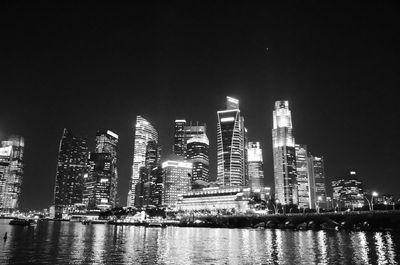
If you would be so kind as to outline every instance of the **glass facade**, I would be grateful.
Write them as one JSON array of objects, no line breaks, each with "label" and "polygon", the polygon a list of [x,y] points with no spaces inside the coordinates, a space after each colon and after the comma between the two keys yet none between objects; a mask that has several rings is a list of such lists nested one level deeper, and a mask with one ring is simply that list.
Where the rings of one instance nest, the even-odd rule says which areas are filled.
[{"label": "glass facade", "polygon": [[19,207],[19,203],[21,191],[21,187],[23,179],[23,168],[24,140],[21,136],[12,135],[8,139],[1,142],[0,153],[0,211],[11,211],[16,209]]},{"label": "glass facade", "polygon": [[56,177],[54,195],[54,202],[56,210],[56,217],[60,217],[63,209],[72,206],[77,203],[82,203],[84,186],[84,177],[88,171],[88,150],[86,138],[73,136],[67,129],[64,129],[60,143],[58,155],[58,159]]},{"label": "glass facade", "polygon": [[362,207],[364,204],[364,197],[363,184],[359,179],[355,171],[351,171],[348,177],[332,181],[333,197],[334,205],[335,209],[340,209],[343,207],[351,208],[353,209],[358,207]]},{"label": "glass facade", "polygon": [[296,158],[296,166],[297,176],[298,198],[298,204],[300,208],[313,208],[311,204],[310,194],[314,192],[314,188],[312,183],[310,183],[309,174],[308,162],[307,153],[307,146],[303,145],[295,144]]},{"label": "glass facade", "polygon": [[192,163],[193,167],[192,172],[191,184],[192,188],[197,188],[202,186],[202,182],[209,183],[209,141],[206,135],[204,134],[201,136],[197,136],[190,138],[187,142],[187,150],[186,157],[188,161]]},{"label": "glass facade", "polygon": [[245,185],[246,181],[245,154],[245,137],[244,118],[241,116],[239,106],[239,101],[233,98],[227,97],[227,110],[219,111],[217,113],[218,120],[217,127],[217,184],[224,186],[241,186]]},{"label": "glass facade", "polygon": [[175,120],[174,139],[173,151],[176,155],[184,157],[186,153],[186,145],[185,132],[186,120]]},{"label": "glass facade", "polygon": [[298,204],[296,161],[295,150],[292,123],[291,116],[291,112],[289,109],[289,105],[288,101],[275,101],[275,109],[273,112],[273,123],[272,136],[273,148],[274,170],[275,194],[275,198],[279,200],[280,203],[285,204]]},{"label": "glass facade", "polygon": [[131,207],[135,205],[135,200],[136,194],[135,196],[136,185],[139,181],[140,177],[140,168],[145,166],[146,156],[146,149],[148,141],[154,141],[158,142],[158,134],[154,127],[147,120],[140,116],[136,117],[135,133],[134,146],[133,165],[131,181],[131,187],[128,196],[127,206]]},{"label": "glass facade", "polygon": [[253,189],[259,189],[265,186],[264,183],[263,159],[262,154],[262,150],[259,142],[250,142],[248,143],[247,152],[247,163],[249,182],[249,186]]},{"label": "glass facade", "polygon": [[167,161],[162,163],[163,175],[163,186],[164,184],[162,195],[162,204],[171,207],[175,207],[178,199],[178,196],[190,190],[190,184],[191,180],[190,175],[192,172],[192,164],[187,162],[175,161]]}]

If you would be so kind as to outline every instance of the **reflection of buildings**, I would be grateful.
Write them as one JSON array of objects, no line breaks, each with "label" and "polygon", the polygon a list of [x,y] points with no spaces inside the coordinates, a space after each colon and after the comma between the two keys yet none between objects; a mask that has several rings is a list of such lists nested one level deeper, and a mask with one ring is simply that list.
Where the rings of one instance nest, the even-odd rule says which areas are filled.
[{"label": "reflection of buildings", "polygon": [[98,132],[96,136],[96,148],[94,153],[90,153],[89,160],[89,172],[85,179],[85,186],[83,202],[86,204],[89,209],[106,209],[115,207],[116,203],[117,183],[118,176],[117,175],[117,164],[116,166],[117,159],[116,155],[117,153],[116,149],[118,141],[118,135],[110,131]]},{"label": "reflection of buildings", "polygon": [[324,162],[323,157],[318,157],[310,155],[308,159],[309,172],[310,188],[310,200],[311,208],[327,208],[326,191],[325,179],[324,166]]},{"label": "reflection of buildings", "polygon": [[133,163],[133,167],[132,174],[130,192],[129,190],[128,197],[127,206],[134,206],[135,200],[136,194],[135,196],[136,185],[139,181],[140,177],[140,168],[145,166],[146,154],[146,149],[148,141],[154,141],[158,142],[158,134],[154,127],[147,120],[140,116],[136,116],[135,133],[134,148]]},{"label": "reflection of buildings", "polygon": [[179,195],[184,193],[190,190],[190,175],[192,172],[192,164],[187,162],[179,161],[172,161],[170,160],[162,163],[163,175],[163,186],[164,184],[162,195],[162,204],[168,206],[173,207],[176,203]]},{"label": "reflection of buildings", "polygon": [[23,166],[22,162],[24,149],[24,139],[20,136],[12,135],[8,139],[1,142],[0,153],[0,210],[13,210],[19,208],[19,201],[21,192],[21,188],[23,177]]},{"label": "reflection of buildings", "polygon": [[265,186],[264,183],[263,160],[262,154],[262,150],[259,142],[249,142],[247,148],[247,166],[249,182],[249,186],[253,189],[259,189]]},{"label": "reflection of buildings", "polygon": [[55,205],[56,217],[60,217],[64,210],[73,206],[73,205],[82,203],[84,184],[84,175],[87,174],[87,167],[88,151],[86,139],[72,135],[67,129],[64,129],[59,148],[57,168],[54,195],[54,203]]},{"label": "reflection of buildings", "polygon": [[307,156],[307,146],[303,145],[295,144],[296,158],[296,168],[297,174],[298,196],[298,204],[300,208],[313,208],[310,202],[310,198],[311,194],[314,194],[314,189],[313,185],[310,185],[309,172]]},{"label": "reflection of buildings", "polygon": [[217,112],[218,119],[217,128],[217,184],[224,186],[241,186],[246,184],[245,163],[245,136],[244,119],[240,112],[239,105],[239,100],[227,96],[227,109]]},{"label": "reflection of buildings", "polygon": [[362,182],[358,178],[355,171],[350,171],[350,175],[346,178],[336,180],[332,181],[333,195],[333,199],[335,203],[335,207],[341,207],[354,208],[364,206],[363,187]]},{"label": "reflection of buildings", "polygon": [[279,200],[280,203],[285,204],[298,204],[297,191],[296,172],[295,149],[295,142],[293,134],[291,115],[291,111],[289,109],[289,105],[288,101],[275,101],[275,109],[273,112],[273,127],[272,131],[273,149],[274,169],[275,191],[275,198]]}]

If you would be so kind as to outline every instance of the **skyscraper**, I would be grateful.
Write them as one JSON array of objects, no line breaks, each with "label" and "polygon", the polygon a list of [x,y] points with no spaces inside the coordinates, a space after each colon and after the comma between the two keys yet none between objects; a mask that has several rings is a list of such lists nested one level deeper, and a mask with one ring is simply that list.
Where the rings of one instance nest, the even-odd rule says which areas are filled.
[{"label": "skyscraper", "polygon": [[23,162],[22,164],[24,149],[24,140],[21,136],[11,135],[8,140],[2,141],[0,151],[0,210],[12,211],[19,207],[19,202],[21,191],[21,187],[23,179]]},{"label": "skyscraper", "polygon": [[340,211],[344,207],[351,208],[362,207],[364,204],[364,194],[363,185],[360,179],[357,175],[355,171],[350,171],[350,174],[344,178],[339,179],[332,181],[333,197],[335,203],[334,208]]},{"label": "skyscraper", "polygon": [[218,121],[217,126],[217,184],[225,186],[240,186],[244,185],[246,181],[245,179],[246,175],[245,168],[245,136],[244,119],[241,115],[239,107],[239,100],[227,96],[227,109],[217,112]]},{"label": "skyscraper", "polygon": [[297,192],[296,171],[295,146],[295,141],[293,136],[293,132],[291,114],[288,101],[275,101],[275,109],[273,112],[273,127],[272,132],[273,148],[274,170],[275,194],[276,200],[277,198],[281,204],[298,204]]},{"label": "skyscraper", "polygon": [[162,195],[162,204],[171,207],[175,206],[178,199],[178,195],[180,195],[190,190],[190,178],[189,174],[191,174],[192,170],[192,164],[187,162],[179,161],[175,161],[169,160],[162,163],[163,175],[163,183],[164,185]]},{"label": "skyscraper", "polygon": [[128,195],[128,199],[127,206],[134,206],[135,197],[136,197],[135,193],[135,189],[140,177],[140,168],[145,166],[146,154],[146,149],[148,141],[154,141],[158,142],[158,134],[153,125],[141,116],[136,116],[135,133],[134,146],[133,165],[131,183],[131,187]]},{"label": "skyscraper", "polygon": [[187,140],[187,148],[186,157],[188,161],[192,163],[193,168],[192,171],[191,182],[192,188],[196,188],[200,187],[209,181],[209,141],[206,135],[204,134],[200,136],[191,137],[191,138]]},{"label": "skyscraper", "polygon": [[265,186],[264,183],[263,159],[262,154],[262,150],[260,146],[260,142],[250,142],[249,141],[247,150],[248,154],[247,157],[247,162],[249,181],[249,185],[252,189],[253,190],[258,190],[263,187]]},{"label": "skyscraper", "polygon": [[89,209],[98,209],[102,210],[111,208],[116,206],[117,192],[117,182],[118,178],[117,169],[117,151],[118,135],[108,130],[104,132],[98,132],[96,136],[96,145],[95,152],[89,154],[89,171],[87,175],[85,175],[85,188],[83,197],[83,201]]},{"label": "skyscraper", "polygon": [[186,120],[182,119],[177,119],[179,120],[175,120],[174,140],[174,142],[173,151],[176,155],[184,157],[186,152],[186,145],[185,132]]},{"label": "skyscraper", "polygon": [[310,196],[310,200],[311,208],[327,208],[326,201],[326,187],[325,183],[324,162],[323,157],[318,157],[310,155],[308,159],[309,173]]},{"label": "skyscraper", "polygon": [[70,133],[67,129],[64,129],[60,143],[58,156],[58,160],[54,194],[54,201],[56,212],[56,217],[61,217],[61,214],[64,213],[67,208],[72,206],[77,203],[82,203],[84,186],[84,177],[88,171],[87,163],[88,161],[88,151],[86,139],[82,137],[76,137]]},{"label": "skyscraper", "polygon": [[314,208],[311,204],[311,200],[310,196],[314,191],[314,186],[310,185],[309,172],[307,153],[307,146],[305,145],[295,144],[296,158],[296,168],[297,174],[298,196],[298,203],[299,207],[304,208]]}]

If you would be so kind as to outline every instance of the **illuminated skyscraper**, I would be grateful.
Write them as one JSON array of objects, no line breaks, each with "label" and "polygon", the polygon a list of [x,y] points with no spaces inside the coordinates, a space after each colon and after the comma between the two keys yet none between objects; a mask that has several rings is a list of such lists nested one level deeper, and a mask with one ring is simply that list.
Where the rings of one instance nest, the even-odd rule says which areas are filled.
[{"label": "illuminated skyscraper", "polygon": [[24,149],[24,140],[21,136],[17,136],[13,135],[8,140],[2,141],[0,149],[0,210],[12,211],[19,207],[19,203],[21,191],[21,187],[23,179],[23,164],[22,164]]},{"label": "illuminated skyscraper", "polygon": [[179,161],[173,161],[169,160],[162,163],[163,175],[163,182],[162,203],[163,205],[172,207],[175,206],[178,199],[178,196],[190,190],[190,176],[189,176],[192,172],[192,164],[187,162]]},{"label": "illuminated skyscraper", "polygon": [[191,138],[187,140],[187,148],[186,157],[190,163],[191,162],[193,166],[191,184],[194,189],[209,182],[209,141],[206,135],[204,134],[200,136],[191,137]]},{"label": "illuminated skyscraper", "polygon": [[66,209],[77,203],[82,203],[84,186],[84,176],[88,173],[88,168],[87,164],[88,160],[88,149],[86,139],[82,137],[76,137],[70,133],[67,129],[64,129],[59,148],[57,168],[54,195],[54,202],[56,210],[56,217],[61,217],[61,213],[65,213]]},{"label": "illuminated skyscraper", "polygon": [[117,186],[118,175],[117,172],[117,151],[118,135],[108,130],[105,132],[98,132],[96,136],[96,145],[95,152],[89,154],[89,171],[85,178],[85,188],[83,197],[83,201],[89,209],[96,209],[105,210],[116,206]]},{"label": "illuminated skyscraper", "polygon": [[292,131],[291,111],[289,109],[289,105],[288,101],[275,101],[275,109],[273,112],[273,127],[272,132],[273,148],[274,170],[275,192],[275,198],[279,200],[280,203],[285,204],[298,204],[297,193],[296,170],[295,147],[295,142]]},{"label": "illuminated skyscraper", "polygon": [[299,207],[304,208],[315,208],[311,204],[311,199],[310,197],[312,192],[314,192],[314,187],[310,186],[309,171],[307,153],[307,146],[303,145],[295,144],[296,158],[296,169],[297,173],[298,195],[298,203]]},{"label": "illuminated skyscraper", "polygon": [[131,186],[130,190],[128,194],[128,199],[127,206],[134,206],[135,197],[136,197],[135,193],[135,189],[140,177],[140,168],[145,166],[146,154],[146,149],[148,141],[154,141],[158,142],[158,134],[154,127],[147,120],[140,116],[137,116],[136,120],[135,129],[134,149],[133,162],[133,166],[131,182]]},{"label": "illuminated skyscraper", "polygon": [[178,120],[175,120],[174,140],[173,152],[177,155],[180,156],[184,157],[186,152],[186,145],[185,132],[186,120],[182,119]]},{"label": "illuminated skyscraper", "polygon": [[262,154],[262,150],[259,142],[250,142],[248,143],[247,154],[247,164],[249,180],[249,185],[247,185],[253,189],[251,190],[258,190],[265,186],[264,183],[263,159]]},{"label": "illuminated skyscraper", "polygon": [[310,155],[308,158],[309,175],[310,195],[310,200],[311,208],[327,208],[326,201],[326,187],[325,183],[324,162],[323,157],[318,157]]},{"label": "illuminated skyscraper", "polygon": [[199,124],[198,120],[196,123],[192,122],[191,122],[187,125],[184,127],[185,135],[185,141],[187,144],[187,141],[193,137],[201,137],[206,136],[206,124]]},{"label": "illuminated skyscraper", "polygon": [[217,128],[217,184],[225,186],[240,186],[245,185],[246,180],[245,163],[245,136],[244,119],[241,115],[239,107],[239,100],[227,96],[227,109],[217,112],[218,119]]},{"label": "illuminated skyscraper", "polygon": [[332,181],[333,196],[334,204],[335,209],[339,210],[342,209],[343,211],[343,207],[350,208],[354,209],[355,208],[364,206],[364,194],[363,185],[355,171],[350,171],[350,175],[344,178]]}]

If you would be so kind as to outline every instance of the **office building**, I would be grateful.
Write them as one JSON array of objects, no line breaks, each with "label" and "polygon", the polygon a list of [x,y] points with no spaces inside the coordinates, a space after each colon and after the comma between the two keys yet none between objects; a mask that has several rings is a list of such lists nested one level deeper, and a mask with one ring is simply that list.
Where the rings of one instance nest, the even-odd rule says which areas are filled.
[{"label": "office building", "polygon": [[9,212],[18,209],[19,205],[24,171],[23,166],[24,144],[24,140],[22,136],[11,135],[8,139],[1,142],[0,153],[0,211]]},{"label": "office building", "polygon": [[140,177],[140,168],[145,166],[146,154],[146,148],[149,141],[153,141],[158,142],[158,134],[153,125],[141,116],[137,116],[136,119],[135,129],[134,150],[133,161],[133,165],[130,190],[128,196],[127,206],[134,206],[136,194],[135,195],[136,185],[139,181]]},{"label": "office building", "polygon": [[310,182],[309,173],[308,160],[307,149],[306,145],[295,144],[296,160],[297,181],[298,193],[298,206],[301,208],[310,208],[308,209],[315,208],[311,206],[311,199],[310,197],[312,193],[315,198],[314,191],[314,185]]},{"label": "office building", "polygon": [[245,185],[246,181],[245,154],[245,136],[244,119],[239,108],[239,100],[227,96],[227,106],[226,110],[222,110],[217,112],[218,121],[217,126],[217,184],[224,186],[241,186]]},{"label": "office building", "polygon": [[326,187],[325,183],[324,162],[323,157],[318,157],[311,155],[308,157],[309,175],[310,195],[311,208],[315,209],[316,208],[327,208]]},{"label": "office building", "polygon": [[191,188],[199,188],[205,186],[209,181],[209,141],[206,135],[204,133],[202,136],[198,136],[192,137],[187,140],[187,148],[186,157],[188,161],[192,163],[193,168],[191,178]]},{"label": "office building", "polygon": [[89,210],[104,210],[112,208],[116,206],[117,194],[117,183],[118,179],[117,166],[117,151],[118,135],[108,130],[105,132],[98,132],[96,136],[96,143],[95,152],[89,154],[89,171],[87,175],[85,175],[85,189],[83,195],[83,202]]},{"label": "office building", "polygon": [[259,189],[260,189],[265,186],[264,183],[263,159],[262,154],[262,150],[259,142],[250,142],[248,143],[247,154],[247,166],[249,181],[249,187],[254,190]]},{"label": "office building", "polygon": [[295,148],[295,140],[293,134],[292,119],[288,101],[275,101],[275,109],[273,112],[273,126],[272,133],[274,172],[275,194],[275,198],[282,204],[298,204],[297,189],[297,183],[296,179],[297,175],[296,169]]},{"label": "office building", "polygon": [[186,120],[182,119],[177,119],[179,120],[175,120],[174,137],[174,141],[173,150],[174,154],[178,155],[179,156],[185,157],[186,149],[185,129],[186,124]]},{"label": "office building", "polygon": [[357,175],[355,171],[350,171],[350,173],[347,177],[335,180],[332,181],[333,197],[333,201],[335,210],[342,210],[345,208],[352,209],[362,207],[364,204],[364,194],[363,185],[360,179]]},{"label": "office building", "polygon": [[57,168],[54,195],[54,202],[56,214],[56,217],[60,217],[66,213],[65,210],[77,204],[82,204],[84,185],[84,177],[88,172],[88,150],[86,138],[75,136],[66,129],[64,129],[59,147]]},{"label": "office building", "polygon": [[162,163],[163,175],[163,182],[162,203],[164,206],[175,207],[178,199],[178,196],[190,190],[192,167],[192,163],[181,161],[175,161],[169,160]]}]

